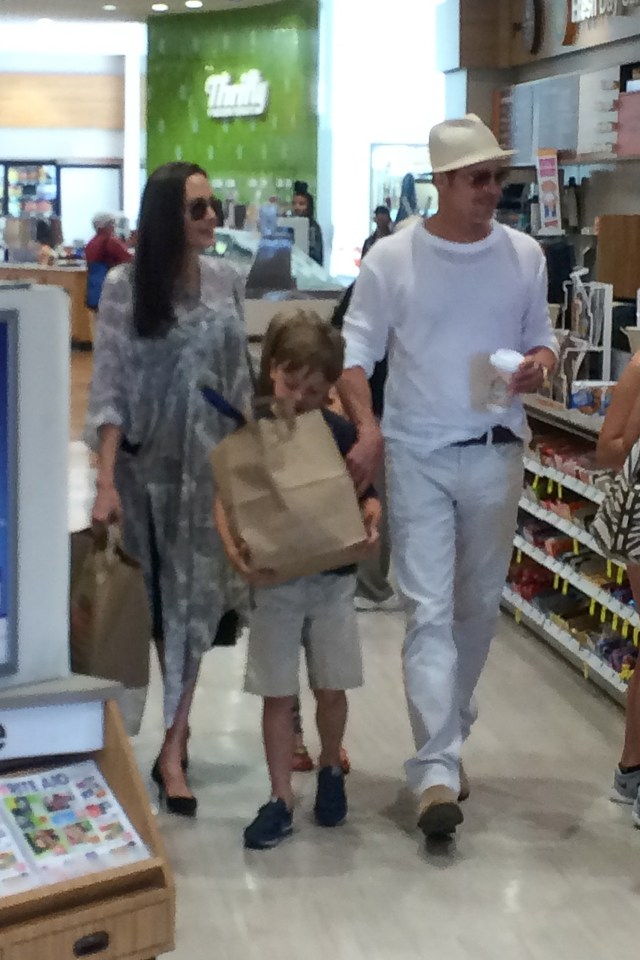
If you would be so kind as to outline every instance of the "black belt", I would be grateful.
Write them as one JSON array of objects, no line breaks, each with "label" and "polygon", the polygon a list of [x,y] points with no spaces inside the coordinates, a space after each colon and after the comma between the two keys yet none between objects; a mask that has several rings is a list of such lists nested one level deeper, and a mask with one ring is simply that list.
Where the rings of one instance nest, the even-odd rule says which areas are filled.
[{"label": "black belt", "polygon": [[520,443],[523,441],[509,429],[499,425],[492,428],[490,432],[486,432],[481,436],[462,441],[455,442],[450,446],[459,447],[465,447],[474,445],[503,444]]}]

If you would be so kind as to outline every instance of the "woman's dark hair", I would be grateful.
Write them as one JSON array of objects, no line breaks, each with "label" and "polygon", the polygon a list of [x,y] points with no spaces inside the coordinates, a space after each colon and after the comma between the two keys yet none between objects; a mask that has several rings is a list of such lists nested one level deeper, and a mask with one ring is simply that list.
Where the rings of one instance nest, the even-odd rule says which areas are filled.
[{"label": "woman's dark hair", "polygon": [[49,223],[43,220],[38,220],[36,223],[36,242],[48,246],[52,246],[53,236],[53,231]]},{"label": "woman's dark hair", "polygon": [[184,225],[185,181],[194,174],[208,175],[200,166],[186,162],[170,162],[156,169],[150,176],[143,192],[138,224],[138,235],[133,271],[133,296],[134,326],[138,336],[150,338],[164,336],[175,320],[173,301],[176,283],[183,265],[186,246]]},{"label": "woman's dark hair", "polygon": [[308,189],[308,183],[304,181],[294,181],[294,196],[304,196],[307,202],[307,215],[308,219],[313,220],[315,207],[314,200]]}]

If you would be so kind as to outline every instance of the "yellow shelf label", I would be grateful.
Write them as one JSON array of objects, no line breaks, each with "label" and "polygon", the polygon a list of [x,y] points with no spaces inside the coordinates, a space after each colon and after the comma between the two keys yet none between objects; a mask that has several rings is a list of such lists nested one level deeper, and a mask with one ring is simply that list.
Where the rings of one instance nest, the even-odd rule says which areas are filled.
[{"label": "yellow shelf label", "polygon": [[618,627],[619,618],[617,614],[614,614],[612,620],[612,626],[614,631],[616,631]]},{"label": "yellow shelf label", "polygon": [[622,631],[621,629],[622,636],[625,640],[628,636],[629,632],[629,623],[626,619],[622,625]]},{"label": "yellow shelf label", "polygon": [[640,635],[640,627],[635,627],[634,632],[633,639],[634,645],[638,646]]},{"label": "yellow shelf label", "polygon": [[536,490],[539,484],[540,480],[540,476],[536,474],[534,477],[532,485],[532,489]]},{"label": "yellow shelf label", "polygon": [[607,560],[606,568],[607,576],[608,579],[612,579],[613,575],[613,566],[611,561]]},{"label": "yellow shelf label", "polygon": [[561,484],[558,484],[557,491],[557,493],[558,499],[562,500],[563,496],[563,488]]},{"label": "yellow shelf label", "polygon": [[595,614],[596,606],[596,602],[594,598],[591,598],[589,609],[589,613],[591,617]]},{"label": "yellow shelf label", "polygon": [[624,580],[625,571],[623,567],[619,566],[618,565],[617,574],[617,584],[621,586]]},{"label": "yellow shelf label", "polygon": [[559,588],[560,578],[559,574],[556,574],[554,578],[553,587],[554,585],[554,590],[557,590]]},{"label": "yellow shelf label", "polygon": [[601,623],[606,623],[607,609],[604,605],[601,610],[601,615],[600,617]]},{"label": "yellow shelf label", "polygon": [[583,675],[586,681],[587,679],[588,681],[590,675],[588,662],[584,661],[583,664]]},{"label": "yellow shelf label", "polygon": [[550,477],[547,482],[547,494],[551,494],[553,490],[554,481],[553,481]]},{"label": "yellow shelf label", "polygon": [[574,537],[573,544],[573,554],[578,555],[580,551],[580,546],[579,541],[575,538]]},{"label": "yellow shelf label", "polygon": [[521,564],[522,562],[522,550],[518,548],[516,556],[516,560],[517,564]]},{"label": "yellow shelf label", "polygon": [[515,608],[515,620],[516,624],[520,623],[522,619],[522,612],[519,608]]},{"label": "yellow shelf label", "polygon": [[569,587],[569,581],[565,580],[563,581],[562,590],[562,595],[567,595]]}]

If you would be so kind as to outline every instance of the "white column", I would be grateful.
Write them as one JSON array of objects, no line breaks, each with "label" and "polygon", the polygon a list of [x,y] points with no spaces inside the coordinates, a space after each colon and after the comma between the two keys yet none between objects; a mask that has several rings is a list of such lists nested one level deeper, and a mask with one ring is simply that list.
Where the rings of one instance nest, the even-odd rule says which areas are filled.
[{"label": "white column", "polygon": [[137,51],[125,53],[124,60],[124,122],[123,177],[123,210],[133,226],[136,222],[139,213],[142,154],[142,121],[141,108],[142,86],[142,59]]}]

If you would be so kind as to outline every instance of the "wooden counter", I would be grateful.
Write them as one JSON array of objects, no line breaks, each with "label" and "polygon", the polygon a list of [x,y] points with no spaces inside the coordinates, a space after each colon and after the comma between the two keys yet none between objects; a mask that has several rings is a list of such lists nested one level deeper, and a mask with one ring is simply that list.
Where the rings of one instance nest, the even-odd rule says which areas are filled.
[{"label": "wooden counter", "polygon": [[71,299],[71,338],[73,346],[83,348],[91,347],[92,343],[91,313],[85,304],[86,294],[87,272],[84,265],[66,267],[58,266],[43,266],[36,264],[0,264],[0,280],[15,280],[46,285],[51,284],[59,286],[67,291]]}]

